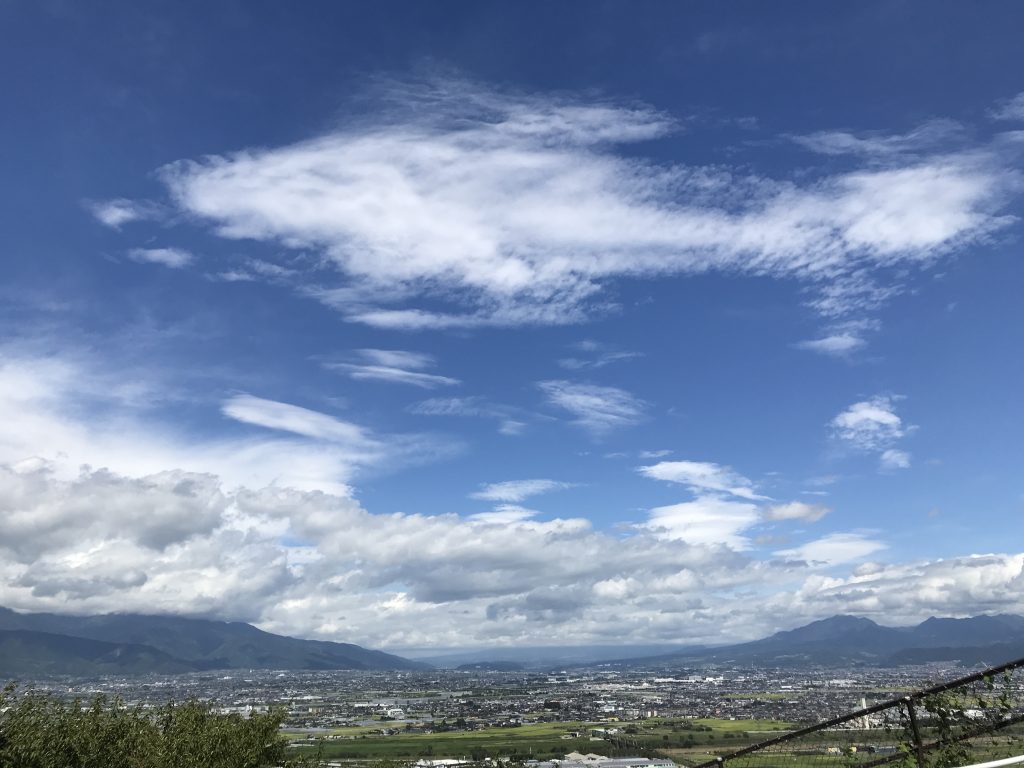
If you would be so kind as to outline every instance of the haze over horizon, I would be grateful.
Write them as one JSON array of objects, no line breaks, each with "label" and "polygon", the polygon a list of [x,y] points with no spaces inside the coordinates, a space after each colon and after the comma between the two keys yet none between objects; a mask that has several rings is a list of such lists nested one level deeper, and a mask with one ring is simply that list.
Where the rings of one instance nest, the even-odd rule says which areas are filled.
[{"label": "haze over horizon", "polygon": [[20,611],[161,613],[247,621],[271,632],[386,649],[737,643],[840,613],[896,627],[935,617],[1024,612],[1021,459],[1024,304],[1020,301],[1024,131],[1023,7],[909,3],[412,3],[156,3],[0,4],[4,163],[0,351],[0,605]]}]

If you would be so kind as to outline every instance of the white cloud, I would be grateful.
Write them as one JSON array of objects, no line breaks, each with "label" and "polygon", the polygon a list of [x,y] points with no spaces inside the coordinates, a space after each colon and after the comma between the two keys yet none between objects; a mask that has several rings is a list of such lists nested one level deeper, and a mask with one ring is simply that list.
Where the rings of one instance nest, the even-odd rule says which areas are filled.
[{"label": "white cloud", "polygon": [[821,564],[831,566],[862,559],[874,553],[886,548],[887,544],[858,533],[833,533],[791,549],[776,552],[776,556],[806,561],[811,564]]},{"label": "white cloud", "polygon": [[[796,622],[848,611],[886,617],[890,623],[984,610],[1020,611],[1023,555],[1004,555],[939,562],[865,566],[840,577],[819,576],[799,562],[764,563],[735,552],[758,517],[753,504],[712,499],[656,510],[646,525],[625,536],[595,532],[585,520],[535,521],[532,511],[511,505],[465,520],[453,515],[371,514],[352,499],[275,487],[226,491],[214,476],[172,473],[134,479],[93,470],[65,481],[39,466],[0,471],[0,604],[26,610],[170,612],[254,620],[268,630],[393,648],[553,642],[737,641],[773,630],[780,614]],[[822,563],[861,557],[872,546],[845,539],[795,552]],[[286,538],[311,542],[301,553],[281,542]]]},{"label": "white cloud", "polygon": [[471,494],[471,498],[494,501],[511,502],[518,502],[535,495],[546,493],[556,490],[571,488],[573,484],[549,479],[526,479],[500,482],[486,485],[478,491]]},{"label": "white cloud", "polygon": [[[899,156],[906,147],[920,148],[951,133],[937,120],[915,135],[863,139],[835,133],[804,140],[822,150],[893,154],[892,164],[795,182],[754,177],[733,169],[656,165],[616,152],[616,145],[658,137],[674,129],[673,122],[651,109],[502,93],[458,81],[437,81],[415,87],[391,84],[390,103],[375,120],[361,120],[316,139],[275,149],[255,149],[166,166],[160,173],[179,209],[210,222],[223,237],[276,241],[290,247],[320,249],[351,286],[342,298],[318,285],[309,289],[354,321],[383,327],[412,329],[576,322],[605,306],[599,295],[605,282],[619,277],[701,273],[709,270],[799,279],[816,291],[812,305],[830,317],[878,305],[899,288],[878,283],[883,268],[929,263],[942,253],[980,242],[1011,220],[998,215],[1015,174],[988,149]],[[437,300],[445,308],[428,310],[416,304]]]},{"label": "white cloud", "polygon": [[1024,555],[1008,554],[934,562],[860,565],[845,574],[810,568],[797,559],[831,562],[860,557],[875,544],[867,535],[798,548],[788,561],[766,561],[741,550],[763,511],[749,499],[701,497],[689,503],[656,508],[643,523],[625,531],[598,531],[585,519],[537,520],[534,511],[509,503],[477,516],[373,513],[346,495],[345,479],[364,468],[388,467],[396,460],[392,438],[310,409],[242,394],[223,403],[229,437],[189,434],[166,425],[178,415],[140,404],[139,387],[126,368],[104,374],[81,359],[3,355],[0,371],[0,574],[0,604],[22,610],[165,612],[252,620],[270,631],[388,647],[635,642],[724,642],[752,638],[774,629],[780,615],[811,620],[843,611],[875,615],[893,623],[940,615],[1024,610]]},{"label": "white cloud", "polygon": [[850,333],[839,333],[816,339],[798,342],[796,346],[801,349],[841,357],[849,354],[866,346],[866,341],[860,336]]},{"label": "white cloud", "polygon": [[880,457],[880,467],[884,470],[905,469],[911,467],[911,458],[909,453],[905,451],[896,449],[888,449],[883,451]]},{"label": "white cloud", "polygon": [[260,280],[277,283],[286,282],[298,275],[299,271],[293,268],[254,258],[246,258],[241,263],[229,270],[224,271],[208,276],[212,279],[217,279],[226,282],[251,282]]},{"label": "white cloud", "polygon": [[992,118],[997,120],[1024,121],[1024,92],[1023,92],[1010,99],[1004,101],[995,108],[991,110],[989,114]]},{"label": "white cloud", "polygon": [[247,395],[239,395],[226,400],[222,407],[224,415],[241,422],[271,429],[284,431],[320,440],[364,446],[372,443],[362,428],[323,413],[288,404]]},{"label": "white cloud", "polygon": [[433,366],[435,361],[432,356],[422,353],[399,350],[362,349],[356,351],[367,363],[332,362],[325,363],[324,367],[330,370],[347,373],[350,378],[357,380],[373,380],[404,384],[430,389],[435,387],[456,385],[460,383],[458,379],[423,372],[422,369]]},{"label": "white cloud", "polygon": [[599,369],[616,362],[642,357],[644,353],[617,350],[599,342],[591,340],[585,340],[573,346],[580,352],[585,355],[558,359],[558,365],[568,370]]},{"label": "white cloud", "polygon": [[471,397],[431,398],[418,402],[409,408],[411,413],[434,416],[491,416],[493,407],[482,398],[477,396]]},{"label": "white cloud", "polygon": [[499,433],[508,436],[517,436],[522,435],[525,431],[527,426],[525,422],[520,421],[513,419],[505,419],[501,421],[498,429]]},{"label": "white cloud", "polygon": [[509,436],[517,436],[523,434],[527,427],[525,412],[513,407],[491,403],[484,398],[477,396],[469,397],[439,398],[429,398],[413,405],[408,408],[409,412],[420,415],[473,417],[498,420],[498,433]]},{"label": "white cloud", "polygon": [[6,426],[0,433],[0,463],[15,463],[34,456],[53,464],[61,478],[73,477],[81,465],[104,468],[129,477],[144,477],[172,469],[217,475],[228,486],[260,487],[273,483],[346,495],[353,475],[366,468],[392,466],[450,453],[452,447],[414,436],[381,436],[318,412],[249,395],[232,396],[222,404],[224,414],[237,421],[264,429],[233,437],[196,437],[170,423],[151,423],[151,409],[161,401],[145,380],[136,379],[130,369],[103,373],[86,360],[67,357],[11,357],[0,352],[0,421]]},{"label": "white cloud", "polygon": [[965,131],[963,124],[947,119],[936,119],[924,123],[906,134],[892,134],[876,131],[858,135],[850,132],[836,131],[823,131],[807,135],[792,137],[793,141],[807,149],[824,155],[856,155],[878,160],[891,160],[894,155],[932,151],[939,147],[947,146],[962,139]]},{"label": "white cloud", "polygon": [[800,520],[808,522],[816,522],[822,518],[831,511],[828,507],[818,504],[813,504],[797,501],[771,506],[764,511],[765,520]]},{"label": "white cloud", "polygon": [[694,493],[705,491],[719,492],[751,500],[762,500],[768,497],[756,494],[750,480],[735,472],[732,468],[709,462],[681,461],[664,461],[653,465],[640,467],[637,471],[649,478],[687,485]]},{"label": "white cloud", "polygon": [[91,204],[89,208],[98,221],[105,225],[114,229],[119,229],[123,225],[135,221],[155,218],[158,214],[158,208],[151,204],[123,199],[115,199]]},{"label": "white cloud", "polygon": [[331,370],[346,372],[350,378],[358,380],[372,380],[413,385],[423,388],[433,388],[439,386],[447,386],[460,384],[459,380],[444,376],[381,366],[341,363],[329,363],[324,366]]},{"label": "white cloud", "polygon": [[127,254],[130,259],[137,262],[159,264],[173,269],[183,268],[193,262],[194,256],[188,251],[178,248],[138,248],[130,250]]},{"label": "white cloud", "polygon": [[531,519],[538,515],[539,511],[526,508],[513,504],[501,504],[491,511],[471,515],[468,520],[481,523],[499,525],[509,525],[523,522]]},{"label": "white cloud", "polygon": [[574,423],[595,434],[599,435],[616,428],[633,425],[643,419],[645,403],[624,390],[614,387],[592,385],[559,380],[539,382],[538,386],[545,394],[550,404],[567,411],[575,416]]},{"label": "white cloud", "polygon": [[830,426],[834,437],[861,451],[882,451],[897,440],[905,436],[912,428],[907,426],[895,411],[896,398],[885,396],[876,396],[869,400],[856,402],[832,419]]},{"label": "white cloud", "polygon": [[389,350],[368,348],[357,351],[367,360],[376,365],[392,368],[401,368],[411,370],[420,370],[432,367],[436,364],[433,356],[425,353],[402,350]]},{"label": "white cloud", "polygon": [[695,500],[651,509],[648,520],[644,527],[656,531],[670,538],[682,540],[692,544],[713,546],[719,545],[738,550],[748,549],[751,543],[741,533],[759,522],[758,507],[752,503],[731,501],[712,496],[699,496]]}]

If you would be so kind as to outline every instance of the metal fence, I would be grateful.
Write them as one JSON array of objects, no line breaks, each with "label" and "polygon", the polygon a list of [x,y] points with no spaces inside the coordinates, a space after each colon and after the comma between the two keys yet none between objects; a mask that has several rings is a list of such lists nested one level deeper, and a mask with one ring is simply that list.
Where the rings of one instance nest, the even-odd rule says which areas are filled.
[{"label": "metal fence", "polygon": [[896,763],[898,768],[952,768],[1024,755],[1024,658],[989,669],[889,700],[716,757],[692,768],[871,768]]}]

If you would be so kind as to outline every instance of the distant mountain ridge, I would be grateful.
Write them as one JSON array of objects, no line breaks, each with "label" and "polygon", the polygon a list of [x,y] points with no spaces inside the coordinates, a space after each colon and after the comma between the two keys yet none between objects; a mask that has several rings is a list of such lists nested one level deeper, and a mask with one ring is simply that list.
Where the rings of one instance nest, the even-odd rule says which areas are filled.
[{"label": "distant mountain ridge", "polygon": [[[0,681],[55,675],[136,674],[174,674],[217,669],[371,670],[412,670],[432,668],[430,664],[344,643],[298,639],[265,632],[245,623],[176,617],[123,614],[78,617],[41,613],[20,613],[0,607]],[[1024,617],[1004,614],[958,619],[933,617],[914,627],[885,627],[867,618],[838,615],[750,642],[720,647],[678,647],[659,654],[656,646],[622,649],[626,652],[643,650],[643,656],[613,659],[609,646],[484,650],[446,656],[442,666],[459,666],[468,671],[507,671],[544,665],[589,666],[596,663],[614,666],[729,663],[780,666],[866,664],[884,666],[955,660],[967,664],[996,664],[1024,656]]]},{"label": "distant mountain ridge", "polygon": [[268,633],[242,622],[225,622],[169,616],[118,614],[79,617],[42,613],[20,613],[0,607],[0,677],[28,677],[46,674],[116,674],[177,673],[215,669],[400,670],[425,669],[428,665],[352,644],[298,639]]},{"label": "distant mountain ridge", "polygon": [[838,615],[789,630],[781,631],[760,640],[734,645],[687,650],[658,657],[627,660],[639,664],[675,661],[696,663],[725,662],[780,665],[817,664],[825,665],[863,663],[887,666],[935,661],[955,661],[996,664],[1024,656],[1024,616],[1001,614],[958,619],[933,617],[913,627],[885,627],[867,618],[844,615]]},{"label": "distant mountain ridge", "polygon": [[27,676],[116,674],[128,675],[144,673],[177,674],[198,670],[195,665],[164,653],[148,646],[128,643],[111,643],[64,635],[24,630],[0,630],[0,681],[23,678]]}]

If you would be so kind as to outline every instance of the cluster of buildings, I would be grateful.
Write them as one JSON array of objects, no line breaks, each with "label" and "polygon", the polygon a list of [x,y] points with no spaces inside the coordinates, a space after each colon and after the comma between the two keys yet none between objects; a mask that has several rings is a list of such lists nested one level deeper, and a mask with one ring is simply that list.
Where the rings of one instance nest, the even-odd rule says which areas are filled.
[{"label": "cluster of buildings", "polygon": [[863,668],[838,674],[833,670],[771,670],[747,668],[683,669],[670,673],[596,668],[557,672],[495,672],[440,670],[395,673],[311,672],[200,673],[175,677],[115,678],[50,682],[52,691],[87,698],[98,692],[116,695],[131,704],[162,704],[169,700],[200,698],[225,711],[247,713],[278,705],[287,708],[287,728],[316,731],[349,726],[375,727],[390,733],[449,731],[515,727],[540,722],[592,723],[591,738],[602,738],[633,722],[657,718],[715,718],[813,723],[849,712],[860,705],[893,697],[894,691],[914,689],[929,680],[953,677],[962,670],[929,667]]}]

